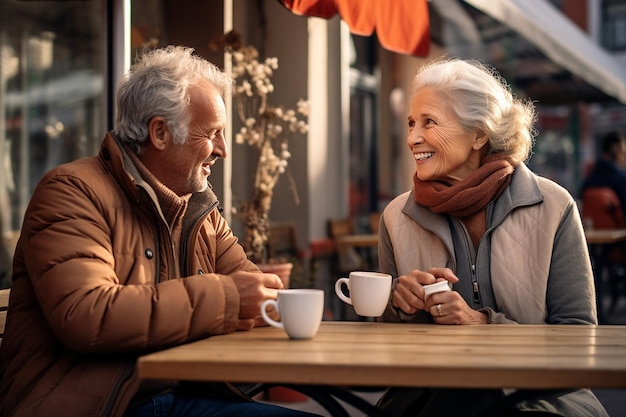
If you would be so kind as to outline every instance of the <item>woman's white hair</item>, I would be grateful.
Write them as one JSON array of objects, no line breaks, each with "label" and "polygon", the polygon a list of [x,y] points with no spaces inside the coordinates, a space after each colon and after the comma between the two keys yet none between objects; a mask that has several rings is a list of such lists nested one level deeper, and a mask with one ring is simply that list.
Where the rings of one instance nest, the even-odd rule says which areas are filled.
[{"label": "woman's white hair", "polygon": [[487,135],[492,153],[504,153],[514,166],[530,158],[536,132],[534,126],[536,115],[534,104],[529,100],[521,100],[514,97],[506,81],[496,70],[477,61],[452,58],[442,58],[428,62],[419,69],[412,82],[411,101],[419,90],[425,87],[431,87],[446,100],[462,126],[469,130],[478,129]]},{"label": "woman's white hair", "polygon": [[192,48],[171,45],[166,47],[148,51],[142,54],[120,81],[117,92],[117,111],[114,132],[120,141],[131,146],[136,153],[140,152],[142,143],[148,138],[148,123],[154,116],[163,116],[174,138],[174,143],[183,144],[187,138],[190,115],[188,111],[189,101],[188,88],[202,79],[208,80],[223,98],[233,80],[213,64],[194,54]]}]

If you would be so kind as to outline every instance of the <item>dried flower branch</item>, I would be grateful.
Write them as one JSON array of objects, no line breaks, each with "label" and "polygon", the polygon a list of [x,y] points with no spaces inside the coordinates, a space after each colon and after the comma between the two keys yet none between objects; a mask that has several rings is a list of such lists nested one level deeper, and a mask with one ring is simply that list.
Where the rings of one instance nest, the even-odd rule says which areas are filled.
[{"label": "dried flower branch", "polygon": [[295,110],[268,104],[268,96],[275,91],[271,78],[278,67],[278,60],[275,56],[260,60],[258,51],[255,47],[243,44],[239,35],[235,32],[229,32],[211,45],[221,44],[232,56],[232,75],[235,82],[233,93],[236,112],[243,125],[235,136],[235,143],[249,145],[258,151],[258,160],[254,180],[252,196],[237,209],[237,214],[244,219],[246,231],[244,245],[248,251],[248,257],[256,262],[267,262],[266,249],[269,236],[269,213],[271,208],[274,188],[282,174],[288,174],[296,205],[300,203],[293,179],[288,169],[288,160],[291,156],[289,149],[289,139],[296,136],[302,136],[308,132],[308,101],[299,100]]}]

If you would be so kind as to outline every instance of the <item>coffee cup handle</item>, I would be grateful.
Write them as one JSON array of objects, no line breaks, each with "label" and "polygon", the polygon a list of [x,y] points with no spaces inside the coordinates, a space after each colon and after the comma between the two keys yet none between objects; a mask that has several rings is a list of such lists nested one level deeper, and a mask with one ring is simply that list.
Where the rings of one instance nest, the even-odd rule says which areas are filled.
[{"label": "coffee cup handle", "polygon": [[342,288],[342,284],[345,284],[349,289],[349,278],[340,278],[336,281],[335,286],[335,292],[339,299],[350,305],[353,305],[352,302],[351,298],[347,297],[343,292]]},{"label": "coffee cup handle", "polygon": [[262,303],[261,308],[261,314],[264,320],[270,325],[284,330],[284,326],[282,322],[279,322],[269,317],[266,311],[268,306],[273,305],[276,311],[279,312],[278,301],[271,299],[267,299]]}]

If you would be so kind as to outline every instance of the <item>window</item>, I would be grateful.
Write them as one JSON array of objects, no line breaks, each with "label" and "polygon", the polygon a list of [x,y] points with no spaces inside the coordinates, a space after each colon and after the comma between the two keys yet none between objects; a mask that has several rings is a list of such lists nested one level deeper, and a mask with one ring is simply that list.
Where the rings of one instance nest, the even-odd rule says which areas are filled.
[{"label": "window", "polygon": [[602,24],[601,37],[602,45],[607,49],[611,51],[621,51],[626,50],[626,2],[622,0],[607,0],[602,3]]},{"label": "window", "polygon": [[28,203],[34,188],[45,172],[57,165],[97,152],[105,131],[106,109],[105,77],[106,63],[106,12],[103,1],[48,1],[44,2],[0,0],[0,229],[11,254]]}]

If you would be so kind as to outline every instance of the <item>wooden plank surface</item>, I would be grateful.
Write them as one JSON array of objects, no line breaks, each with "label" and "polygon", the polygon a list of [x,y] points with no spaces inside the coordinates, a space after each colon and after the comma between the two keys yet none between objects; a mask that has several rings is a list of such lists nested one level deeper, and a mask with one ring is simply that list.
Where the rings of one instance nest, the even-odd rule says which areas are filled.
[{"label": "wooden plank surface", "polygon": [[165,378],[218,381],[247,382],[251,381],[340,385],[387,386],[550,388],[571,387],[626,387],[626,326],[538,326],[514,325],[450,326],[352,322],[324,322],[314,340],[290,341],[280,329],[262,328],[215,337],[142,357],[137,365],[142,378]]}]

